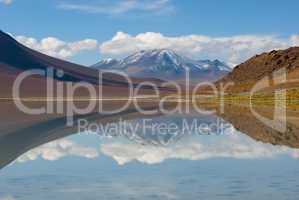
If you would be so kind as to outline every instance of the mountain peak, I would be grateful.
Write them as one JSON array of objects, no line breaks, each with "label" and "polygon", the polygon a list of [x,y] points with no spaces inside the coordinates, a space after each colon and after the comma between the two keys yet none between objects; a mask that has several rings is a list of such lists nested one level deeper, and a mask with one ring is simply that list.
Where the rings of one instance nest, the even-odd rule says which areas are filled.
[{"label": "mountain peak", "polygon": [[182,79],[187,69],[192,72],[192,76],[196,79],[197,78],[213,80],[223,75],[228,73],[230,69],[226,64],[218,60],[210,61],[212,60],[201,60],[197,61],[180,55],[174,51],[170,49],[161,48],[161,49],[141,50],[121,60],[109,59],[103,60],[92,67],[100,69],[120,70],[127,73],[132,76],[157,78],[169,80],[170,79]]},{"label": "mountain peak", "polygon": [[164,48],[158,49],[160,48],[155,48],[157,49],[142,50],[141,50],[135,53],[143,52],[141,53],[155,53],[153,52],[158,53],[174,53],[176,52],[170,49]]},{"label": "mountain peak", "polygon": [[174,56],[178,56],[176,52],[170,49],[152,49],[150,50],[143,50],[136,52],[129,56],[127,57],[134,57],[151,56],[155,56],[159,55],[160,56],[167,55]]}]

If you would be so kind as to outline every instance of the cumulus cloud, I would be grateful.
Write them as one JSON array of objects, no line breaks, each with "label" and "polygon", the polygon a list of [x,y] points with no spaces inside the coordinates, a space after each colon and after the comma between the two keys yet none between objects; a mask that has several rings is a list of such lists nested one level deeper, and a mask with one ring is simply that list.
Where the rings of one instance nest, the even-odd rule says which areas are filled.
[{"label": "cumulus cloud", "polygon": [[15,198],[11,196],[7,196],[3,197],[0,197],[0,200],[15,200]]},{"label": "cumulus cloud", "polygon": [[295,35],[291,36],[291,41],[293,46],[299,46],[299,35]]},{"label": "cumulus cloud", "polygon": [[94,13],[114,15],[123,14],[134,11],[140,12],[163,13],[164,13],[175,10],[170,0],[117,0],[115,1],[101,1],[94,4],[88,3],[90,4],[86,4],[86,2],[81,4],[77,4],[73,2],[67,3],[63,3],[58,6],[58,8],[66,10],[72,10],[90,13]]},{"label": "cumulus cloud", "polygon": [[142,33],[135,35],[131,35],[124,32],[117,32],[112,39],[104,42],[100,46],[100,52],[106,56],[115,57],[126,56],[137,51],[143,50],[167,48],[174,50],[183,55],[196,59],[220,59],[233,66],[240,63],[257,54],[275,49],[281,49],[296,45],[299,45],[299,35],[293,35],[287,38],[283,38],[275,35],[240,35],[228,37],[214,37],[203,35],[195,35],[197,34],[172,37],[166,36],[160,33],[150,32]]},{"label": "cumulus cloud", "polygon": [[0,3],[2,3],[6,5],[11,5],[9,4],[13,3],[13,0],[0,0]]},{"label": "cumulus cloud", "polygon": [[19,36],[15,36],[16,40],[28,47],[36,50],[46,54],[52,56],[60,58],[68,58],[73,56],[80,52],[84,51],[97,49],[98,45],[98,41],[91,39],[85,39],[80,41],[70,42],[66,42],[54,37],[49,37],[39,40],[36,39],[31,37]]},{"label": "cumulus cloud", "polygon": [[24,162],[28,161],[35,160],[40,157],[45,160],[49,160],[52,161],[60,159],[67,156],[78,156],[88,158],[90,159],[98,156],[98,152],[95,148],[85,147],[73,142],[73,141],[66,139],[62,139],[60,140],[54,141],[31,150],[23,155],[17,159],[17,162]]},{"label": "cumulus cloud", "polygon": [[298,151],[285,147],[280,147],[256,142],[246,136],[242,137],[235,136],[233,137],[218,139],[211,144],[200,141],[196,141],[194,140],[170,146],[159,146],[161,147],[143,145],[132,143],[119,143],[103,144],[101,147],[101,152],[106,155],[114,159],[120,166],[133,161],[138,161],[142,163],[151,164],[160,163],[168,159],[200,160],[203,160],[213,158],[224,158],[247,159],[269,158],[284,154],[287,154],[296,159],[298,158]]},{"label": "cumulus cloud", "polygon": [[18,41],[25,45],[48,55],[64,59],[74,56],[80,52],[94,50],[99,48],[103,57],[124,57],[141,50],[160,49],[165,48],[174,50],[180,54],[195,59],[218,59],[224,61],[230,65],[234,66],[257,54],[275,49],[284,49],[293,46],[299,46],[299,35],[292,35],[289,37],[281,37],[274,35],[240,35],[228,37],[213,37],[205,35],[185,35],[173,37],[167,36],[160,33],[151,32],[141,33],[136,35],[132,35],[119,31],[111,39],[98,45],[98,41],[93,39],[87,39],[71,42],[66,42],[54,37],[49,37],[38,40],[32,37],[20,36],[14,36]]}]

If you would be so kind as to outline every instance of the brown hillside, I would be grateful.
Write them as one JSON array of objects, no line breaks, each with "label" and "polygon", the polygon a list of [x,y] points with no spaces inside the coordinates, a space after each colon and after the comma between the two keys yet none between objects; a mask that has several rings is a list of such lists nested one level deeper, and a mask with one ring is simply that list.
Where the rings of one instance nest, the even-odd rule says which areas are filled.
[{"label": "brown hillside", "polygon": [[260,80],[266,76],[271,76],[274,71],[284,68],[287,70],[287,76],[288,80],[298,77],[299,73],[299,47],[292,47],[285,50],[274,50],[270,52],[257,55],[251,58],[245,62],[235,67],[233,71],[223,78],[216,82],[217,84],[222,83],[233,82],[235,85],[230,88],[230,92],[244,92],[249,91],[253,84]]},{"label": "brown hillside", "polygon": [[[12,87],[14,82],[19,74],[25,71],[35,69],[43,70],[45,73],[50,67],[55,72],[63,70],[64,75],[61,77],[54,76],[54,83],[61,82],[65,83],[68,82],[86,82],[92,84],[97,88],[101,85],[103,90],[103,95],[108,96],[127,96],[129,89],[127,80],[123,77],[114,73],[104,73],[101,77],[103,82],[99,82],[100,72],[99,70],[83,66],[49,56],[31,49],[21,44],[9,35],[1,31],[0,32],[0,97],[12,97]],[[22,87],[22,97],[38,97],[45,96],[46,90],[46,80],[44,76],[38,76],[27,78]],[[159,87],[163,82],[157,79],[135,78],[130,77],[134,87],[141,83],[147,81],[154,83],[163,91],[167,92],[173,90],[165,87]],[[143,87],[142,93],[151,94],[153,93],[152,87]]]}]

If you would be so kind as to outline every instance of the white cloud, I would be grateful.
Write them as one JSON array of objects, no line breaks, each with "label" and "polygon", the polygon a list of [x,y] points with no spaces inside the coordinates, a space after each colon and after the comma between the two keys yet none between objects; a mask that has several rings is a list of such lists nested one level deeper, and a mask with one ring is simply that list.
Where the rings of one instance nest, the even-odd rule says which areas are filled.
[{"label": "white cloud", "polygon": [[291,41],[293,46],[299,46],[299,35],[295,35],[291,36]]},{"label": "white cloud", "polygon": [[167,13],[174,10],[174,8],[172,4],[171,5],[171,0],[117,0],[115,1],[101,1],[96,4],[85,4],[87,3],[81,4],[67,3],[63,3],[58,6],[58,8],[66,10],[73,10],[90,13],[94,13],[114,15],[123,14],[133,11],[143,12],[158,13],[156,14],[163,13]]},{"label": "white cloud", "polygon": [[2,3],[6,5],[9,5],[13,3],[13,0],[0,0],[0,3]]},{"label": "white cloud", "polygon": [[270,144],[264,144],[253,140],[247,136],[237,136],[242,133],[236,133],[235,137],[228,137],[220,139],[218,138],[212,144],[194,140],[170,146],[149,146],[132,143],[128,144],[120,143],[103,144],[101,147],[101,152],[106,155],[112,157],[120,166],[133,161],[138,161],[142,163],[151,164],[160,163],[168,159],[200,160],[203,160],[213,158],[224,158],[247,159],[272,158],[279,155],[286,154],[295,159],[299,158],[298,151],[286,147],[274,146]]},{"label": "white cloud", "polygon": [[11,196],[7,196],[3,197],[0,197],[0,200],[15,200],[15,198]]},{"label": "white cloud", "polygon": [[60,159],[67,156],[78,156],[88,158],[93,158],[98,157],[98,152],[95,148],[85,147],[75,143],[73,141],[66,139],[62,139],[60,140],[54,141],[36,148],[31,150],[18,158],[16,162],[24,162],[32,160],[35,160],[40,157],[44,159],[44,160],[48,160],[52,161]]},{"label": "white cloud", "polygon": [[296,45],[299,45],[299,35],[293,35],[288,38],[284,38],[273,35],[240,35],[228,37],[214,37],[203,35],[186,35],[174,37],[165,36],[160,33],[151,32],[141,33],[135,36],[122,32],[117,32],[115,36],[110,40],[103,42],[100,46],[100,52],[106,56],[115,57],[124,56],[142,50],[167,48],[172,49],[183,55],[198,59],[220,59],[232,65],[238,64],[257,54],[275,49],[281,49]]},{"label": "white cloud", "polygon": [[20,36],[14,36],[18,41],[25,45],[48,55],[64,59],[74,56],[80,52],[94,50],[99,48],[103,57],[123,57],[138,51],[143,50],[167,48],[177,51],[180,54],[196,59],[219,59],[224,61],[233,66],[240,63],[257,54],[275,49],[284,49],[293,46],[299,46],[299,35],[293,35],[285,38],[274,35],[240,35],[228,37],[213,37],[205,35],[198,35],[194,34],[190,35],[185,35],[173,37],[166,36],[160,33],[150,32],[142,33],[135,35],[131,35],[124,32],[117,32],[111,39],[98,45],[98,41],[93,39],[84,39],[79,41],[67,42],[54,37],[49,37],[38,40],[32,37]]},{"label": "white cloud", "polygon": [[93,50],[97,48],[99,43],[95,40],[91,39],[85,39],[80,41],[72,42],[66,42],[54,37],[49,37],[42,39],[39,41],[36,39],[31,37],[19,36],[15,36],[16,40],[30,48],[31,48],[46,54],[52,56],[60,58],[68,58],[73,56],[80,52],[89,50]]}]

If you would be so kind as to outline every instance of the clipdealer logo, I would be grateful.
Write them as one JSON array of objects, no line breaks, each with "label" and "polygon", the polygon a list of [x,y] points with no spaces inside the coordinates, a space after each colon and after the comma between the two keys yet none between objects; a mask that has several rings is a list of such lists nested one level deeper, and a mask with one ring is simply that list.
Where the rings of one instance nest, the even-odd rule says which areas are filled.
[{"label": "clipdealer logo", "polygon": [[[13,99],[15,104],[19,110],[29,115],[50,114],[65,114],[67,119],[67,126],[74,126],[74,116],[83,116],[94,112],[97,107],[97,112],[103,115],[109,115],[118,114],[127,110],[132,104],[136,112],[146,116],[158,114],[169,115],[176,113],[182,113],[187,114],[191,111],[195,111],[199,114],[204,115],[216,114],[216,109],[207,110],[202,108],[198,104],[201,98],[200,94],[201,88],[208,87],[210,92],[210,96],[216,98],[220,112],[224,113],[226,90],[235,83],[231,82],[225,84],[221,84],[217,86],[211,82],[201,82],[194,86],[190,87],[190,72],[186,69],[185,80],[185,84],[182,85],[172,81],[168,82],[162,82],[159,86],[157,83],[146,80],[137,84],[133,84],[133,82],[127,74],[117,71],[99,71],[98,81],[97,85],[82,81],[78,82],[62,81],[58,82],[54,89],[54,82],[55,78],[63,78],[65,74],[62,70],[55,70],[51,67],[46,70],[31,70],[23,72],[18,76],[14,82],[13,89]],[[260,80],[254,85],[249,93],[250,101],[249,105],[251,113],[261,122],[267,126],[281,132],[285,132],[287,124],[286,119],[286,89],[278,89],[274,91],[274,119],[269,119],[259,114],[254,105],[254,96],[265,89],[270,87],[270,77],[267,76]],[[25,105],[20,93],[22,84],[26,79],[35,75],[46,77],[46,97],[39,100],[46,102],[46,106],[42,106],[39,108],[32,108]],[[106,97],[103,94],[103,77],[106,73],[113,73],[123,78],[127,82],[128,97],[124,98],[118,97]],[[286,69],[277,70],[272,75],[273,84],[282,84],[287,82],[286,73]],[[102,103],[105,102],[118,101],[121,106],[120,108],[106,110]],[[140,105],[148,98],[151,102],[155,102],[156,107],[152,109],[145,109]],[[76,90],[83,89],[89,93],[87,97],[77,99],[75,96]],[[150,88],[153,93],[150,97],[144,97],[142,94],[142,88]],[[160,89],[162,87],[175,89],[170,95],[163,95]],[[87,103],[83,108],[79,107],[74,103],[78,101],[83,101]],[[176,106],[171,109],[167,109],[168,102],[176,102]],[[35,99],[33,97],[29,101]]]}]

